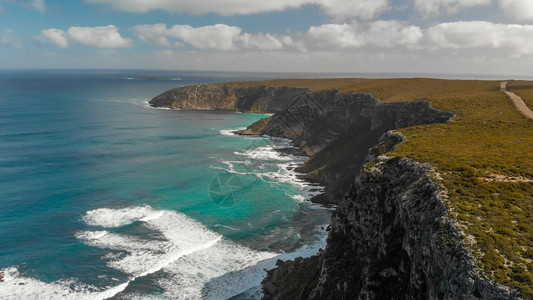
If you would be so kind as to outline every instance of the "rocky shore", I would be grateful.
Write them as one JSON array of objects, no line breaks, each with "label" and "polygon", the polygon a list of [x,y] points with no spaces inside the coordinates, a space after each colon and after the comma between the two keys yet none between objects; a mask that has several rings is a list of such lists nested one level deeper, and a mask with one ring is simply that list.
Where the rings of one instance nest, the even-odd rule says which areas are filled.
[{"label": "rocky shore", "polygon": [[518,299],[517,293],[488,279],[480,270],[463,240],[463,235],[448,213],[446,191],[432,179],[437,175],[430,166],[404,158],[385,156],[404,138],[390,130],[419,125],[449,122],[454,113],[436,110],[426,101],[381,103],[370,94],[360,93],[340,93],[335,90],[314,92],[301,88],[279,87],[254,87],[238,88],[222,85],[205,85],[175,89],[164,93],[150,101],[151,106],[179,109],[218,109],[275,114],[251,125],[239,134],[261,134],[292,139],[297,147],[311,158],[299,171],[305,173],[306,178],[326,186],[326,192],[311,200],[318,203],[339,205],[332,219],[326,249],[317,256],[288,262],[278,262],[278,268],[270,271],[263,283],[265,299]]}]

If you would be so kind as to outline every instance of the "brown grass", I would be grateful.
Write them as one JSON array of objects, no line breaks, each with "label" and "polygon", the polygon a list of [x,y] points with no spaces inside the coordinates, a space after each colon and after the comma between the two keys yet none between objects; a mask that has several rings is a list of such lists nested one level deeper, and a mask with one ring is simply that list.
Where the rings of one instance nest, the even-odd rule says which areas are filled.
[{"label": "brown grass", "polygon": [[237,87],[262,86],[262,85],[275,87],[279,86],[283,86],[300,87],[307,88],[313,91],[316,91],[328,89],[338,89],[343,86],[355,85],[362,82],[367,81],[367,79],[349,78],[341,78],[339,79],[281,79],[261,81],[239,82],[234,82],[224,83],[224,84]]}]

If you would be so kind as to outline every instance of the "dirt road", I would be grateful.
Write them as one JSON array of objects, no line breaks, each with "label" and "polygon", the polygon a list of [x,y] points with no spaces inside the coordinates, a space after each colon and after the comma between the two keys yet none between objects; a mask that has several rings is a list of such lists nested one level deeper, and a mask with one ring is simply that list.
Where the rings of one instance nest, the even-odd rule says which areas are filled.
[{"label": "dirt road", "polygon": [[530,110],[519,96],[514,93],[507,90],[507,81],[503,82],[501,82],[500,87],[500,89],[508,95],[512,100],[515,106],[525,115],[531,119],[533,119],[533,111]]}]

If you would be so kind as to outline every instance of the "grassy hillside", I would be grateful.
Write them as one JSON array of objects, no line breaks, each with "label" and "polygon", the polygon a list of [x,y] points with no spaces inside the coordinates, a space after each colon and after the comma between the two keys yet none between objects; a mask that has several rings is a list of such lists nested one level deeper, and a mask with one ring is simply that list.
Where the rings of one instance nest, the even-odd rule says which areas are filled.
[{"label": "grassy hillside", "polygon": [[[397,130],[408,138],[391,155],[407,157],[433,165],[438,174],[434,177],[448,192],[449,200],[447,204],[452,215],[464,232],[466,242],[470,244],[482,267],[490,277],[498,282],[520,289],[525,298],[533,298],[533,120],[528,119],[517,110],[507,96],[499,90],[500,81],[417,79],[321,79],[317,80],[281,80],[230,84],[238,86],[255,85],[282,85],[307,87],[313,90],[336,88],[343,92],[368,92],[384,102],[407,101],[426,99],[436,108],[457,113],[451,123],[406,128]],[[510,82],[510,89],[533,103],[533,83]]]}]

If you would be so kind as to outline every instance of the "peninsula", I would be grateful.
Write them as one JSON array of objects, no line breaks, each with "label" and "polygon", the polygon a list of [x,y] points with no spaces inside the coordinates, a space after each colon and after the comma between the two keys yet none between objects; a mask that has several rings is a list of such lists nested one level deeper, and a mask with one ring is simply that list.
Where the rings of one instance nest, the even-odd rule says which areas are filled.
[{"label": "peninsula", "polygon": [[[265,299],[514,299],[533,297],[533,121],[528,115],[527,106],[533,104],[533,82],[510,81],[449,80],[414,78],[410,79],[337,79],[275,80],[256,82],[240,82],[182,87],[165,92],[149,102],[151,106],[178,109],[212,109],[274,114],[253,124],[239,133],[290,138],[302,153],[311,157],[300,170],[306,178],[326,186],[326,192],[311,201],[337,207],[332,219],[326,249],[314,257],[278,263],[263,282]],[[514,105],[522,100],[521,111]]]}]

